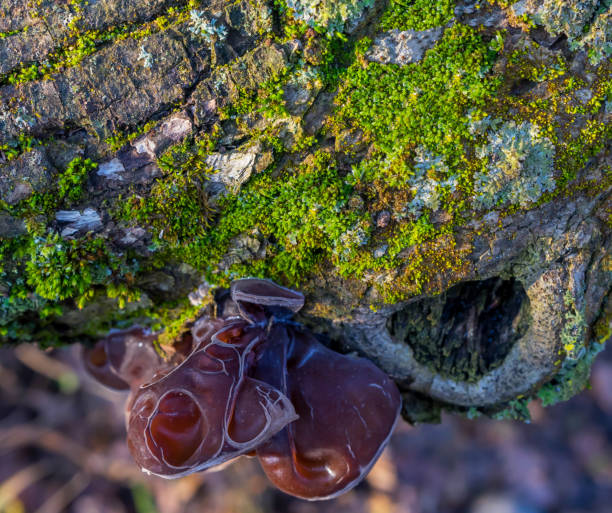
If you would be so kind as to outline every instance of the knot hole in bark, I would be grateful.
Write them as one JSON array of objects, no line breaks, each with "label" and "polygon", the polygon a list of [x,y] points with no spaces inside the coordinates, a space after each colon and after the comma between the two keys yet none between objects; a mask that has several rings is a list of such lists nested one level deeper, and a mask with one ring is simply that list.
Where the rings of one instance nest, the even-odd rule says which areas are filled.
[{"label": "knot hole in bark", "polygon": [[530,319],[530,309],[529,300],[522,284],[518,280],[496,277],[481,281],[470,281],[457,284],[441,295],[419,300],[392,315],[387,322],[387,327],[394,340],[410,344],[416,360],[438,374],[460,381],[474,382],[501,364],[513,346],[527,331]]}]

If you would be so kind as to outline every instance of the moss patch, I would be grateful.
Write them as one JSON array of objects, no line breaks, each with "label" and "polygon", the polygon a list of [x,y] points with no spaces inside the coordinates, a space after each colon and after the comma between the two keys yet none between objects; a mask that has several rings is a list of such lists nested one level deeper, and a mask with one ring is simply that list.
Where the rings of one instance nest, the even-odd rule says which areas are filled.
[{"label": "moss patch", "polygon": [[454,16],[455,0],[439,0],[434,2],[427,0],[391,0],[388,7],[381,20],[381,29],[386,30],[396,29],[403,30],[426,30],[431,28],[443,26],[450,22]]}]

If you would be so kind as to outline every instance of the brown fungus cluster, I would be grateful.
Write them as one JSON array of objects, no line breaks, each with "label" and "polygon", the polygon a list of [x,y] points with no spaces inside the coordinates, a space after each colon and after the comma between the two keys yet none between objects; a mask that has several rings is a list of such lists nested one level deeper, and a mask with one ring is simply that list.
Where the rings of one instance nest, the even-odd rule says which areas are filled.
[{"label": "brown fungus cluster", "polygon": [[399,415],[400,397],[396,385],[369,360],[339,354],[326,348],[305,328],[292,321],[292,316],[305,304],[302,294],[261,279],[242,279],[231,284],[231,296],[220,318],[201,317],[192,328],[193,348],[180,363],[167,363],[157,356],[151,343],[154,336],[139,328],[114,333],[85,352],[86,366],[94,377],[112,388],[132,388],[127,415],[128,444],[133,457],[143,470],[162,477],[175,478],[206,469],[246,454],[256,455],[269,479],[281,490],[295,496],[311,500],[333,498],[355,486],[363,479],[387,443]]}]

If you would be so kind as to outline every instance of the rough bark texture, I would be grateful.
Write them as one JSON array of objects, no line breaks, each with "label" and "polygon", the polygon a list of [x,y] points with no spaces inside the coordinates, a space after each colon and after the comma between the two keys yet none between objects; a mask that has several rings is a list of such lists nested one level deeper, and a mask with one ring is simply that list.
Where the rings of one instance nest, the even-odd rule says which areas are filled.
[{"label": "rough bark texture", "polygon": [[[161,331],[164,344],[178,337],[232,278],[253,275],[268,277],[303,291],[308,298],[302,320],[321,333],[336,350],[364,353],[394,378],[404,394],[404,415],[409,421],[434,421],[440,408],[524,418],[528,399],[537,396],[547,404],[570,397],[586,384],[592,359],[611,333],[612,307],[610,124],[612,109],[609,2],[512,5],[447,1],[405,8],[393,1],[352,11],[337,38],[338,16],[318,13],[310,29],[296,1],[288,11],[259,0],[213,1],[147,0],[50,1],[0,0],[0,338],[10,344],[31,340],[51,344],[91,341],[114,328],[140,323]],[[568,34],[568,12],[584,26]]]}]

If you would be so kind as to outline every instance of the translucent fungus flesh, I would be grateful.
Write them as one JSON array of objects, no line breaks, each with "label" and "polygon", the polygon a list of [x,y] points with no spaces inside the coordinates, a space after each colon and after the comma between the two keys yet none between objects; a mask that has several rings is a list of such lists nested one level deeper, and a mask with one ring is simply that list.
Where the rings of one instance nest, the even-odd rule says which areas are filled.
[{"label": "translucent fungus flesh", "polygon": [[151,418],[149,427],[146,432],[147,444],[151,451],[156,453],[156,456],[174,466],[181,466],[191,457],[202,441],[202,433],[206,431],[204,424],[204,420],[197,404],[190,396],[182,392],[173,391],[168,393],[160,400],[155,413]]},{"label": "translucent fungus flesh", "polygon": [[224,305],[222,318],[201,317],[192,327],[190,345],[192,351],[182,362],[172,368],[144,353],[141,362],[137,355],[143,347],[128,342],[134,338],[123,334],[122,342],[111,347],[108,340],[87,353],[91,374],[114,384],[117,379],[132,387],[128,416],[128,446],[137,463],[145,470],[163,477],[178,477],[209,468],[243,455],[257,455],[266,474],[277,487],[289,494],[311,500],[335,497],[353,487],[363,479],[387,443],[399,415],[400,397],[395,384],[370,361],[336,353],[325,347],[306,329],[290,319],[305,304],[303,295],[267,280],[245,279],[232,283],[231,298]]}]

